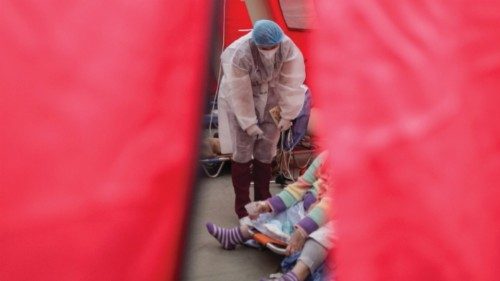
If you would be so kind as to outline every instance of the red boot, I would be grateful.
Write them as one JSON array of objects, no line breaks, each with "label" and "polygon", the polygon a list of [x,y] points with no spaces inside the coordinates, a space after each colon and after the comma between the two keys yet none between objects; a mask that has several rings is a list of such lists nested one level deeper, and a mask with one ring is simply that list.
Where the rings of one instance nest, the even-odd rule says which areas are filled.
[{"label": "red boot", "polygon": [[251,178],[251,170],[250,168],[251,162],[244,163],[240,163],[232,161],[231,167],[231,171],[232,181],[234,189],[235,195],[235,211],[239,218],[244,217],[248,215],[246,210],[244,206],[250,202],[249,190],[250,186]]},{"label": "red boot", "polygon": [[267,164],[254,159],[253,162],[253,170],[254,192],[254,200],[259,201],[264,200],[271,197],[271,194],[269,189],[272,173],[271,164]]}]

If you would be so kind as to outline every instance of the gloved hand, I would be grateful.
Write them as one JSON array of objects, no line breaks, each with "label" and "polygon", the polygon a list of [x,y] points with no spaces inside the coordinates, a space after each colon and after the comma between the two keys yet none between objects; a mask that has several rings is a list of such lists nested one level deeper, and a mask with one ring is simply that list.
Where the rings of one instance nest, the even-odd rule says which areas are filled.
[{"label": "gloved hand", "polygon": [[283,132],[284,131],[288,130],[291,127],[292,123],[290,120],[284,119],[283,118],[279,121],[278,125],[278,129]]},{"label": "gloved hand", "polygon": [[259,217],[259,214],[269,212],[272,210],[268,202],[266,201],[258,201],[256,202],[252,202],[253,204],[253,212],[249,212],[249,218],[253,220]]},{"label": "gloved hand", "polygon": [[246,133],[250,136],[257,136],[255,137],[259,138],[263,136],[263,132],[259,127],[257,124],[254,124],[252,125],[246,129]]},{"label": "gloved hand", "polygon": [[306,239],[308,236],[306,232],[301,228],[300,227],[296,227],[291,236],[288,245],[286,249],[286,255],[290,255],[295,253],[296,252],[301,251],[305,243]]}]

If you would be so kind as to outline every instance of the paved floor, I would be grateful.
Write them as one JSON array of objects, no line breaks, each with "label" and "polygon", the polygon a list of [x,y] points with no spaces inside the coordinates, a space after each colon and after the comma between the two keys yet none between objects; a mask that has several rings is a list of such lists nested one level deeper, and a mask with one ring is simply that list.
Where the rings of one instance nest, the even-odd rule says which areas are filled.
[{"label": "paved floor", "polygon": [[[191,234],[188,242],[183,279],[187,281],[235,281],[258,280],[263,277],[278,271],[281,257],[267,250],[260,250],[241,246],[232,251],[223,250],[215,239],[208,234],[204,224],[209,221],[225,227],[237,226],[238,220],[233,210],[234,194],[231,183],[230,175],[227,171],[217,178],[203,178],[196,191],[197,195],[192,213],[190,229]],[[275,194],[281,190],[278,185],[271,185],[271,192]]]}]

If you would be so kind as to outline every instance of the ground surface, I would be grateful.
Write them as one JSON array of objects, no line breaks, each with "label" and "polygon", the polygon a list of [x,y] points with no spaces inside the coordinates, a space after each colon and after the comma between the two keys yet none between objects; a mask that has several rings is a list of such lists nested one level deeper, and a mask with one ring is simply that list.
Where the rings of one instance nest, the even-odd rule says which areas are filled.
[{"label": "ground surface", "polygon": [[[191,234],[188,241],[183,279],[187,281],[237,281],[257,280],[272,273],[277,272],[281,257],[267,250],[262,251],[242,246],[232,251],[223,250],[218,243],[206,230],[205,223],[209,221],[225,227],[236,226],[238,220],[233,210],[234,195],[229,172],[225,171],[218,178],[203,178],[195,191],[197,195],[194,204],[190,228]],[[282,189],[277,185],[271,184],[271,191],[274,195]]]}]

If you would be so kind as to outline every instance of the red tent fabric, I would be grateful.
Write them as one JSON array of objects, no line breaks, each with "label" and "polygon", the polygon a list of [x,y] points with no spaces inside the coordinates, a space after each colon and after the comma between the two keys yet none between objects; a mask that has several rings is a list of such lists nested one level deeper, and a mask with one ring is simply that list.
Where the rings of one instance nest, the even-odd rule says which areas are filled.
[{"label": "red tent fabric", "polygon": [[[182,233],[192,180],[192,165],[201,111],[202,87],[210,33],[211,2],[137,1],[43,1],[23,1],[5,1],[0,10],[0,131],[0,280],[176,280],[179,267]],[[323,128],[335,167],[335,209],[338,220],[339,243],[336,254],[338,280],[496,280],[500,274],[500,236],[499,115],[500,65],[499,54],[500,4],[489,1],[438,2],[434,1],[321,1],[317,1],[322,26],[311,43],[313,87],[325,121]]]},{"label": "red tent fabric", "polygon": [[498,280],[500,273],[500,199],[500,95],[500,3],[493,1],[384,1],[318,0],[321,28],[311,41],[314,84],[317,102],[322,108],[323,129],[332,158],[335,177],[335,206],[338,222],[339,241],[336,256],[338,280]]},{"label": "red tent fabric", "polygon": [[212,1],[53,1],[2,1],[0,12],[0,163],[0,280],[175,280],[179,268],[185,213],[193,179],[193,164],[201,111],[202,87],[205,77],[212,8]]},{"label": "red tent fabric", "polygon": [[222,14],[224,27],[223,26],[224,38],[224,48],[228,46],[240,37],[244,35],[253,28],[251,20],[246,8],[245,1],[224,0],[223,10]]}]

